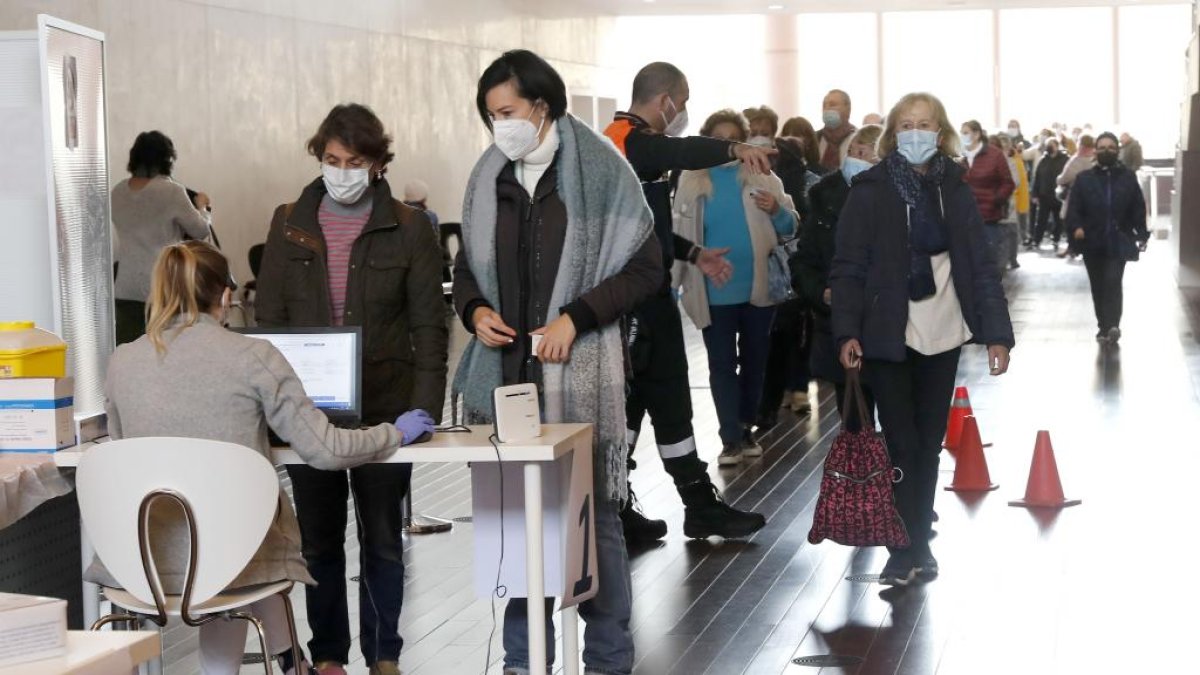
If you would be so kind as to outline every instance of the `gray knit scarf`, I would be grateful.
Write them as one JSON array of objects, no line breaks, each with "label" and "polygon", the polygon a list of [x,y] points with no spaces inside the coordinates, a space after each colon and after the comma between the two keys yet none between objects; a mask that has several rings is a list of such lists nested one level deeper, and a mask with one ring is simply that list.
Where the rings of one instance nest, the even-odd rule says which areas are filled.
[{"label": "gray knit scarf", "polygon": [[[609,141],[569,114],[557,120],[560,139],[558,193],[565,205],[568,219],[566,237],[546,319],[547,324],[557,317],[561,308],[620,271],[653,232],[653,218],[632,168]],[[609,498],[622,500],[627,497],[624,345],[618,324],[610,324],[576,337],[567,364],[543,364],[543,421],[547,423],[583,422],[595,424],[594,451],[595,485],[605,485]],[[509,160],[494,146],[486,151],[472,171],[464,200],[462,224],[464,254],[485,298],[495,307],[500,307],[496,261],[497,179]],[[460,396],[466,424],[484,424],[492,422],[492,391],[502,383],[501,353],[472,338],[463,354],[451,387],[456,416]]]}]

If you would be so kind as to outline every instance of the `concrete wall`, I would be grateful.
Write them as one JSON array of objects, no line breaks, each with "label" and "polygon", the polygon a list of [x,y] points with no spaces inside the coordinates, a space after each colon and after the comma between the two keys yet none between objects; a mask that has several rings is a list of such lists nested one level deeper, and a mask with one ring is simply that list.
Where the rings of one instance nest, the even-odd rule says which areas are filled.
[{"label": "concrete wall", "polygon": [[597,54],[613,20],[602,18],[544,18],[523,10],[532,4],[516,0],[343,0],[5,0],[0,3],[0,30],[33,29],[41,12],[105,32],[107,38],[110,168],[114,182],[124,178],[129,146],[138,132],[156,128],[170,135],[178,151],[175,176],[189,186],[211,194],[215,225],[239,278],[250,278],[245,251],[264,239],[273,207],[296,198],[302,186],[319,175],[316,161],[305,154],[304,145],[333,104],[350,101],[366,103],[378,113],[395,140],[396,159],[388,174],[397,193],[407,179],[420,177],[431,185],[430,204],[446,222],[459,219],[463,190],[471,167],[488,140],[474,107],[475,82],[485,66],[504,50],[524,46],[553,62],[573,91],[612,96],[598,84],[606,79]]}]

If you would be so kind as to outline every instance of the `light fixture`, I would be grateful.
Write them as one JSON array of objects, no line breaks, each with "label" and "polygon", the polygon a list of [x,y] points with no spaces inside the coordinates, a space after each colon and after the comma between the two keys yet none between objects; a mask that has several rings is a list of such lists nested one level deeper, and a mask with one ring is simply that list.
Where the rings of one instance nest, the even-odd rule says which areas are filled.
[{"label": "light fixture", "polygon": [[780,4],[773,4],[768,6],[768,10],[772,10],[775,11],[784,9],[784,6]]}]

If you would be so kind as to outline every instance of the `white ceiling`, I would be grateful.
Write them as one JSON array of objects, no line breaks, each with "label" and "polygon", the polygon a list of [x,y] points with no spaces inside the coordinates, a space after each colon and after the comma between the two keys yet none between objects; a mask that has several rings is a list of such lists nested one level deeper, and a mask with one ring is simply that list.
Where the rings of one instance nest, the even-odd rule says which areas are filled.
[{"label": "white ceiling", "polygon": [[560,11],[571,5],[600,14],[617,15],[650,15],[729,14],[889,11],[947,9],[982,9],[1033,8],[1167,4],[1186,4],[1186,0],[919,0],[559,0],[552,3]]}]

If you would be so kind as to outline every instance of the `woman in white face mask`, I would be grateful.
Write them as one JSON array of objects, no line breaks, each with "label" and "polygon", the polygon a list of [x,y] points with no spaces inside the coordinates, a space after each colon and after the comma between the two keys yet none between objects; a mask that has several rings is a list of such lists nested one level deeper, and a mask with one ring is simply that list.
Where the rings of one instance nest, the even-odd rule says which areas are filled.
[{"label": "woman in white face mask", "polygon": [[[461,398],[468,423],[490,423],[492,390],[498,386],[519,383],[537,384],[545,422],[587,422],[595,424],[595,525],[599,589],[597,597],[582,603],[578,612],[586,623],[584,661],[588,672],[628,674],[633,666],[633,645],[629,628],[631,596],[629,570],[617,507],[626,490],[624,346],[618,320],[662,285],[664,276],[658,242],[653,233],[653,219],[636,176],[612,143],[566,112],[566,89],[558,73],[536,54],[521,49],[506,53],[486,69],[479,81],[476,107],[496,141],[478,161],[467,188],[462,226],[463,246],[455,265],[453,302],[467,330],[474,334],[455,376],[452,395]],[[508,602],[504,622],[505,673],[541,672],[543,666],[529,648],[529,606],[523,597]],[[547,663],[553,662],[553,626],[547,621]],[[552,600],[543,607],[539,601],[531,611],[550,613]]]},{"label": "woman in white face mask", "polygon": [[[393,420],[406,411],[422,410],[439,419],[444,403],[448,338],[442,289],[442,252],[426,213],[395,200],[384,175],[393,155],[381,120],[368,108],[355,103],[334,107],[308,144],[309,153],[319,161],[319,176],[305,187],[295,202],[278,207],[272,222],[257,283],[256,311],[259,325],[284,327],[363,326],[363,422],[370,424]],[[359,532],[366,564],[359,583],[361,650],[372,675],[395,674],[402,643],[397,630],[404,581],[400,505],[409,486],[410,464],[369,464],[346,471],[320,471],[305,465],[289,466],[308,568],[319,585],[307,589],[312,656],[321,675],[343,675],[351,644],[347,607],[344,547],[348,494],[353,490],[359,521]]]},{"label": "woman in white face mask", "polygon": [[845,369],[860,368],[876,399],[879,417],[893,463],[904,475],[895,487],[895,501],[912,545],[893,549],[880,577],[883,584],[906,585],[919,575],[928,580],[938,575],[938,564],[929,547],[940,453],[962,346],[968,342],[987,346],[989,372],[995,377],[1006,372],[1014,339],[1004,293],[985,238],[983,222],[971,188],[964,180],[964,169],[950,158],[959,152],[958,137],[939,99],[921,92],[903,97],[886,117],[887,125],[877,145],[880,163],[857,174],[838,221],[834,256],[830,273],[832,334]]}]

